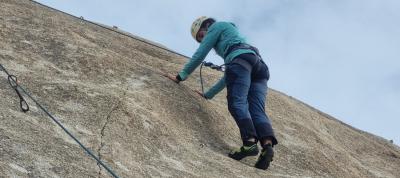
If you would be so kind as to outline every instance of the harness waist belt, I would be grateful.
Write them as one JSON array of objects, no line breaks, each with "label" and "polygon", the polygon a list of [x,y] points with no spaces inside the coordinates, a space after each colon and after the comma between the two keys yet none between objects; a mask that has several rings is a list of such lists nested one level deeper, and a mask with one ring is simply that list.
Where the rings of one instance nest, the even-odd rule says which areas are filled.
[{"label": "harness waist belt", "polygon": [[256,54],[257,56],[261,58],[261,57],[257,48],[245,43],[237,43],[239,44],[235,44],[229,47],[227,51],[225,53],[224,58],[225,58],[232,52],[239,49],[248,49],[253,50]]}]

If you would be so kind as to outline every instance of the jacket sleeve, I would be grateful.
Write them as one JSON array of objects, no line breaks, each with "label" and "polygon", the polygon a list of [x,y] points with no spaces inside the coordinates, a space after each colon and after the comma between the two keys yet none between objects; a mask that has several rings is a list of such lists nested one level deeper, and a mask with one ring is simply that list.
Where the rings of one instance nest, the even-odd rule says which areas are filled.
[{"label": "jacket sleeve", "polygon": [[186,80],[189,75],[198,67],[207,55],[212,48],[214,47],[217,42],[222,31],[222,29],[218,28],[218,24],[213,24],[209,29],[199,47],[194,54],[188,63],[186,63],[183,69],[179,72],[179,76],[180,76],[182,80]]},{"label": "jacket sleeve", "polygon": [[206,92],[205,91],[204,97],[207,99],[211,99],[217,94],[224,89],[226,85],[225,80],[225,74],[224,77],[223,77],[216,83]]}]

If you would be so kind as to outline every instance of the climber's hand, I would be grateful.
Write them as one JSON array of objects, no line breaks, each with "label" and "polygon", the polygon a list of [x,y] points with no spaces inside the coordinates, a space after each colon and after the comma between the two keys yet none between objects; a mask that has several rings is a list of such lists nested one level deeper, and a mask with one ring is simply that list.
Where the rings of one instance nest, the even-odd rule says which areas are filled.
[{"label": "climber's hand", "polygon": [[194,90],[194,92],[195,92],[202,97],[207,99],[202,92],[198,91],[199,90]]},{"label": "climber's hand", "polygon": [[179,80],[178,80],[177,76],[169,74],[166,74],[165,76],[176,83],[179,83],[181,81]]}]

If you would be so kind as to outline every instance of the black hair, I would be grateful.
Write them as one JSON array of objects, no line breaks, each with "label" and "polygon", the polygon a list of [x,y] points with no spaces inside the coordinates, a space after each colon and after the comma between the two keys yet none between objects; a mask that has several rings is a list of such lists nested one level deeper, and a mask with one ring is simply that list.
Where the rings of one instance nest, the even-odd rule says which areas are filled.
[{"label": "black hair", "polygon": [[201,24],[200,29],[207,28],[212,25],[212,24],[216,22],[216,20],[212,18],[208,18],[207,20],[203,21],[202,26]]}]

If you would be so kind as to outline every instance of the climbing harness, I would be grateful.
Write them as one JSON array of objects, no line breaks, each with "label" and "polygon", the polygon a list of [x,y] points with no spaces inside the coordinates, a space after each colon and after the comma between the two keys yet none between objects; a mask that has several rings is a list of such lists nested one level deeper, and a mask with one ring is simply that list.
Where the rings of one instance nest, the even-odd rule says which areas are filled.
[{"label": "climbing harness", "polygon": [[203,97],[205,97],[204,88],[203,82],[202,71],[203,66],[208,67],[215,70],[219,71],[224,72],[225,68],[224,69],[225,65],[226,64],[220,65],[216,65],[211,62],[208,62],[204,61],[201,63],[200,70],[200,80],[202,92]]},{"label": "climbing harness", "polygon": [[239,43],[237,44],[231,45],[226,51],[223,56],[223,58],[225,58],[232,52],[239,49],[247,49],[251,50],[255,52],[257,56],[261,58],[261,56],[258,49],[255,47],[245,43]]},{"label": "climbing harness", "polygon": [[[228,48],[223,56],[223,58],[224,58],[232,52],[239,49],[248,49],[253,50],[256,54],[258,62],[263,62],[257,48],[247,44],[243,43],[239,43],[233,45]],[[216,65],[210,62],[207,62],[203,61],[200,67],[200,81],[202,90],[203,98],[204,96],[204,88],[202,74],[202,67],[205,66],[215,70],[224,72],[225,68],[225,64],[223,65]],[[226,65],[235,63],[239,64],[244,67],[248,70],[250,71],[253,66],[246,61],[242,60],[237,60],[240,58],[237,58]]]},{"label": "climbing harness", "polygon": [[20,90],[26,95],[43,111],[60,127],[83,149],[94,159],[98,162],[97,163],[104,167],[114,178],[119,178],[110,168],[97,157],[87,148],[70,132],[53,116],[41,105],[40,105],[38,101],[33,98],[22,86],[18,84],[17,77],[13,75],[10,75],[8,71],[6,70],[2,64],[0,64],[0,71],[4,71],[7,75],[8,81],[11,86],[17,93],[20,99],[20,106],[23,112],[27,112],[29,109],[29,107],[25,100],[19,91]]}]

